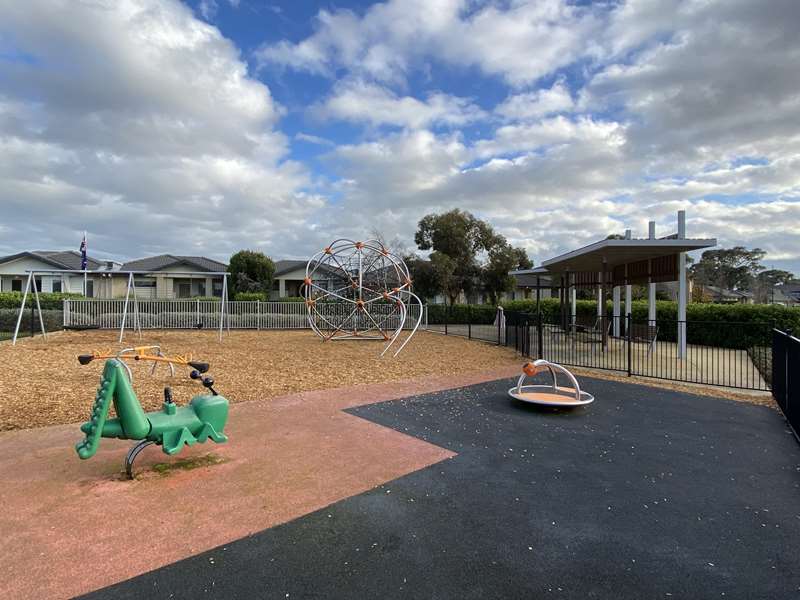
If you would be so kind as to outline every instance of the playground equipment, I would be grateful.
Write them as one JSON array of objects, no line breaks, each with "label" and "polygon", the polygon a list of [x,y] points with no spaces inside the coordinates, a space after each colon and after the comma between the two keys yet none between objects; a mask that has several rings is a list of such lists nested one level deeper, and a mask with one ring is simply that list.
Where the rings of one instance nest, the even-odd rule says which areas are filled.
[{"label": "playground equipment", "polygon": [[[228,401],[213,388],[214,380],[201,374],[208,370],[208,363],[190,361],[189,357],[167,357],[162,354],[158,345],[125,349],[107,359],[89,420],[80,427],[86,437],[74,447],[81,459],[91,458],[96,453],[101,437],[136,440],[140,440],[127,454],[125,462],[126,473],[129,479],[133,479],[133,462],[143,449],[152,444],[160,445],[165,454],[174,455],[186,445],[205,442],[209,438],[218,443],[226,443],[227,437],[223,432],[228,416]],[[162,411],[144,412],[132,388],[132,373],[125,360],[146,361],[169,363],[172,369],[174,364],[192,366],[190,377],[201,382],[211,393],[195,396],[187,406],[177,407],[173,400],[171,388],[165,387]],[[101,353],[78,356],[79,363],[83,365],[108,356]],[[112,400],[117,417],[109,419],[108,414]],[[151,349],[157,349],[156,354],[147,354]]]},{"label": "playground equipment", "polygon": [[[595,400],[592,395],[582,390],[573,374],[564,367],[555,363],[540,359],[533,362],[526,363],[523,367],[523,371],[516,385],[508,391],[509,396],[520,401],[539,405],[565,407],[571,407],[589,404]],[[552,377],[552,385],[523,385],[525,378],[533,376],[548,370]],[[562,387],[558,385],[556,372],[563,373],[570,381],[573,387]]]},{"label": "playground equipment", "polygon": [[307,264],[304,282],[304,293],[310,328],[324,340],[359,339],[381,340],[386,342],[381,357],[392,347],[405,327],[411,303],[419,305],[419,314],[410,333],[393,354],[397,356],[416,332],[422,319],[422,301],[411,291],[412,283],[407,266],[401,258],[393,254],[378,240],[354,241],[347,239],[337,239],[310,259]]},{"label": "playground equipment", "polygon": [[[42,315],[39,294],[39,286],[36,282],[38,276],[44,275],[62,278],[62,285],[67,283],[70,277],[82,274],[84,281],[84,297],[86,294],[87,278],[105,277],[127,275],[127,285],[120,328],[119,343],[123,340],[126,324],[130,327],[129,316],[129,309],[132,294],[131,320],[134,330],[138,332],[140,339],[142,335],[138,300],[134,275],[144,277],[164,274],[160,271],[119,271],[58,269],[42,270],[27,270],[28,275],[18,315],[12,340],[12,345],[16,344],[29,292],[32,291],[39,317],[40,332],[47,341],[47,334]],[[169,275],[173,277],[191,277],[200,276],[204,278],[213,276],[222,277],[222,292],[220,300],[219,321],[219,340],[223,340],[223,328],[227,314],[228,292],[228,272],[198,271],[170,271]],[[64,288],[69,289],[68,285]]]},{"label": "playground equipment", "polygon": [[[165,363],[169,366],[171,377],[175,374],[175,364],[191,367],[201,373],[205,373],[208,369],[208,363],[193,361],[191,355],[168,357],[164,355],[159,345],[151,345],[126,348],[115,352],[111,351],[104,352],[95,350],[92,354],[78,356],[79,364],[84,365],[88,364],[94,360],[114,358],[124,361],[130,360],[137,361],[149,361],[153,362],[150,374],[154,374],[159,363]],[[123,365],[127,371],[129,380],[132,380],[132,373],[128,365],[123,361]]]}]

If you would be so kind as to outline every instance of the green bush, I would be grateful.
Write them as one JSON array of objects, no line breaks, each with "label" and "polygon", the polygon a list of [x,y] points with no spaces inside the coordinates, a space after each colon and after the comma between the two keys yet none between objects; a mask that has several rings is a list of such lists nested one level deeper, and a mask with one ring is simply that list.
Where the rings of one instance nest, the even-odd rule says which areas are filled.
[{"label": "green bush", "polygon": [[[82,298],[82,294],[64,293],[45,293],[39,293],[40,306],[43,310],[47,309],[62,310],[63,306],[63,300],[67,298]],[[0,295],[0,309],[11,309],[18,308],[21,304],[23,296],[23,292],[2,292]],[[29,293],[26,302],[26,309],[30,307],[31,303],[35,304],[36,300],[33,294]]]},{"label": "green bush", "polygon": [[439,304],[428,304],[428,324],[442,324],[446,323],[457,324],[493,324],[496,314],[496,307],[492,305],[473,305],[457,304],[450,306]]},{"label": "green bush", "polygon": [[[800,331],[800,307],[790,308],[779,305],[767,305],[688,303],[687,308],[687,342],[693,344],[743,349],[771,344],[771,327],[785,330]],[[677,301],[656,301],[656,316],[659,327],[659,339],[663,341],[675,341],[677,337]],[[557,322],[559,318],[559,304],[556,298],[541,299],[540,308],[544,322]],[[576,313],[578,320],[585,323],[596,317],[596,302],[589,300],[577,300]],[[534,314],[536,310],[536,300],[517,300],[502,303],[505,310]],[[634,322],[646,321],[648,317],[647,301],[632,301],[631,311]],[[612,302],[606,302],[606,315],[610,318],[612,314]]]},{"label": "green bush", "polygon": [[237,292],[234,296],[234,301],[259,301],[263,302],[268,300],[268,294],[264,292]]},{"label": "green bush", "polygon": [[[49,332],[63,329],[63,312],[60,310],[46,309],[42,308],[42,317],[46,330]],[[0,308],[0,331],[14,332],[19,312],[18,308]],[[31,310],[26,306],[20,327],[20,331],[30,331]],[[38,311],[34,310],[33,313],[35,331],[40,333],[40,327]]]}]

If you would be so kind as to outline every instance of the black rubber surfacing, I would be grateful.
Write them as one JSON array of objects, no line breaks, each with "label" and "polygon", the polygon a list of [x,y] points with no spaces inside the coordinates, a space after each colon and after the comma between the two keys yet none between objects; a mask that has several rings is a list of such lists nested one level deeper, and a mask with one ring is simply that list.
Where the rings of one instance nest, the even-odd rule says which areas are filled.
[{"label": "black rubber surfacing", "polygon": [[506,396],[511,379],[362,407],[348,412],[458,452],[457,456],[291,522],[90,594],[87,598],[662,598],[797,598],[800,594],[800,449],[778,413],[768,408],[647,387],[583,378],[580,382],[598,399],[593,405],[565,412],[532,408]]}]

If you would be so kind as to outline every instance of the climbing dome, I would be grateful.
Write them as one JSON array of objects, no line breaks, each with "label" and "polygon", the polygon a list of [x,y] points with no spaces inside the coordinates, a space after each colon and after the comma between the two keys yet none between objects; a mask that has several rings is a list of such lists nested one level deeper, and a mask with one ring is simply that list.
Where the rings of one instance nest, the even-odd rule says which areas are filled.
[{"label": "climbing dome", "polygon": [[387,342],[381,356],[391,349],[405,328],[411,332],[393,353],[396,357],[418,329],[422,316],[422,302],[411,290],[411,280],[407,266],[401,258],[392,254],[383,244],[376,240],[358,242],[346,239],[338,239],[312,257],[307,264],[304,285],[304,293],[310,327],[324,340],[356,339],[361,340],[380,340]]}]

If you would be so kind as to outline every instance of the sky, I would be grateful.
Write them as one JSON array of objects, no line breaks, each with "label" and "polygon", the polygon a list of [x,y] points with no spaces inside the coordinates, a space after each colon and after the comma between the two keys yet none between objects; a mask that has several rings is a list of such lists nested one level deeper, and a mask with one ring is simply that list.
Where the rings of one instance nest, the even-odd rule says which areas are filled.
[{"label": "sky", "polygon": [[86,229],[92,256],[123,259],[162,253],[202,255],[224,260],[241,248],[260,250],[275,259],[307,257],[334,239],[379,236],[411,251],[417,222],[428,213],[460,208],[488,221],[514,245],[524,247],[535,263],[626,229],[646,238],[648,220],[656,220],[659,237],[676,231],[676,211],[686,209],[688,237],[716,237],[721,246],[762,247],[767,267],[800,270],[800,1],[772,0],[767,5],[749,0],[501,0],[389,0],[384,2],[243,0],[0,0],[0,256],[28,249],[77,249]]}]

